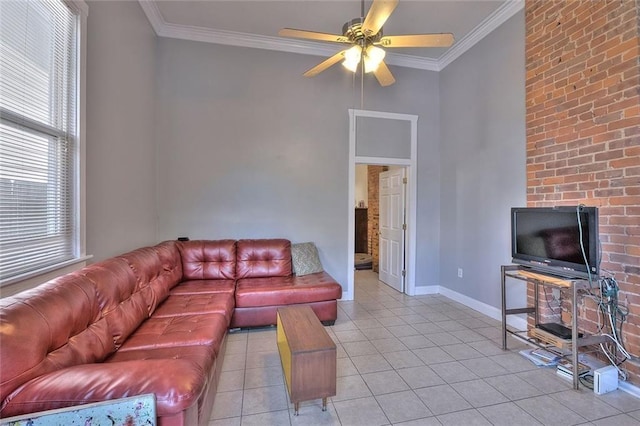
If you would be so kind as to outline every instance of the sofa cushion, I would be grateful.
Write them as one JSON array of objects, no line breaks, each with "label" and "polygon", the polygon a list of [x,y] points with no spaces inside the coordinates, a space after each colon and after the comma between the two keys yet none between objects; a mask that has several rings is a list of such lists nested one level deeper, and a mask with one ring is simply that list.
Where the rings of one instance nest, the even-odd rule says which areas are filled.
[{"label": "sofa cushion", "polygon": [[156,295],[158,301],[162,301],[177,284],[182,281],[182,261],[181,256],[175,241],[165,241],[153,247],[159,258],[161,267],[161,271],[156,281],[149,283]]},{"label": "sofa cushion", "polygon": [[[213,387],[215,390],[215,370],[220,370],[221,366],[217,364],[222,362],[211,346],[205,345],[197,346],[177,346],[165,348],[160,348],[144,350],[119,351],[104,362],[111,363],[119,363],[129,361],[164,360],[184,360],[192,363],[197,366],[204,376],[208,378],[208,382],[205,389],[198,400],[198,413],[201,413],[201,408],[207,399],[207,395],[212,391],[206,389]],[[186,424],[195,424],[195,422],[189,422]],[[211,411],[209,408],[207,419]]]},{"label": "sofa cushion", "polygon": [[291,256],[291,244],[289,240],[283,239],[264,239],[250,240],[246,239],[237,241],[237,261],[236,270],[237,278],[282,277],[286,277],[292,275]]},{"label": "sofa cushion", "polygon": [[[217,356],[212,347],[205,345],[197,346],[177,346],[165,348],[160,348],[144,350],[119,351],[104,362],[117,363],[128,361],[165,360],[184,360],[189,361],[199,367],[203,375],[208,376],[208,384],[198,400],[198,417],[201,418],[201,409],[206,405],[207,395],[211,393],[211,386],[215,393],[216,380],[216,368],[219,372],[222,360]],[[207,421],[211,412],[210,405],[207,414]],[[195,424],[195,422],[187,423],[188,424]]]},{"label": "sofa cushion", "polygon": [[233,294],[217,293],[205,293],[201,294],[171,295],[157,308],[152,317],[158,318],[206,313],[216,313],[221,314],[226,318],[228,326],[232,316],[235,303]]},{"label": "sofa cushion", "polygon": [[172,289],[170,293],[172,295],[181,295],[194,294],[192,295],[207,293],[222,293],[234,295],[236,280],[191,280],[181,282],[180,284]]},{"label": "sofa cushion", "polygon": [[323,268],[318,253],[317,248],[313,242],[309,242],[307,243],[301,243],[293,244],[291,248],[293,272],[296,276],[302,276],[315,273],[322,272]]},{"label": "sofa cushion", "polygon": [[204,373],[208,374],[215,361],[216,354],[212,347],[207,345],[193,345],[191,346],[177,346],[162,348],[145,349],[126,351],[117,351],[104,361],[107,363],[114,363],[128,361],[133,361],[167,359],[182,359],[191,361],[200,367]]},{"label": "sofa cushion", "polygon": [[301,277],[294,276],[286,277],[252,278],[239,280],[237,284],[236,297],[236,307],[250,307],[275,306],[316,302],[341,299],[342,287],[326,272],[315,273]]},{"label": "sofa cushion", "polygon": [[200,345],[211,345],[217,353],[225,335],[228,323],[223,314],[212,313],[210,314],[187,315],[158,318],[153,317],[144,322],[127,340],[119,349],[121,351],[159,348],[177,346]]},{"label": "sofa cushion", "polygon": [[196,240],[192,241],[182,241],[177,243],[182,259],[183,280],[197,280],[234,279],[236,272],[236,244],[235,240],[221,240],[211,241]]},{"label": "sofa cushion", "polygon": [[153,299],[151,288],[147,285],[141,288],[138,286],[138,282],[132,270],[126,260],[122,258],[110,258],[77,271],[93,282],[101,310],[102,315],[106,320],[116,348],[120,347],[128,337],[143,321],[149,317],[148,301]]},{"label": "sofa cushion", "polygon": [[11,297],[0,299],[0,402],[16,388],[26,382],[38,376],[66,367],[84,363],[100,362],[115,350],[111,334],[105,320],[101,318],[99,303],[92,283],[80,274],[72,273]]},{"label": "sofa cushion", "polygon": [[163,300],[168,296],[170,289],[180,281],[181,275],[176,274],[176,264],[180,259],[179,253],[176,249],[174,256],[178,259],[171,259],[170,246],[165,245],[157,247],[148,247],[140,248],[117,257],[126,261],[132,270],[136,278],[138,288],[146,298],[146,303],[149,316]]},{"label": "sofa cushion", "polygon": [[[105,362],[112,363],[119,363],[127,361],[166,360],[183,360],[190,361],[202,371],[202,374],[208,377],[208,384],[198,400],[198,418],[202,418],[202,409],[206,409],[206,401],[210,399],[211,387],[215,393],[216,381],[216,370],[220,371],[221,365],[216,365],[222,362],[210,346],[204,345],[198,346],[177,346],[166,348],[160,348],[145,350],[118,351]],[[206,416],[208,421],[211,411],[211,405],[209,405]],[[194,420],[185,424],[197,424]]]},{"label": "sofa cushion", "polygon": [[196,403],[205,388],[208,376],[202,371],[202,366],[188,359],[149,359],[122,362],[85,364],[61,369],[35,378],[19,388],[5,400],[5,404],[0,412],[2,417],[47,410],[141,394],[154,393],[156,397],[157,416],[162,416],[177,413],[190,407]]}]

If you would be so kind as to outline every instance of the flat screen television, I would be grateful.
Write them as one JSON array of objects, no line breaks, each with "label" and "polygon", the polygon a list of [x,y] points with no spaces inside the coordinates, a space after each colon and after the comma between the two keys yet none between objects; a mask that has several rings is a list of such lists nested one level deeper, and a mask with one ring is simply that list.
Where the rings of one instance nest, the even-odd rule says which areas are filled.
[{"label": "flat screen television", "polygon": [[573,206],[561,206],[557,207],[528,208],[520,207],[511,209],[511,220],[512,258],[514,263],[521,264],[538,271],[571,278],[597,278],[599,274],[599,263],[600,259],[599,250],[598,211],[597,207]]}]

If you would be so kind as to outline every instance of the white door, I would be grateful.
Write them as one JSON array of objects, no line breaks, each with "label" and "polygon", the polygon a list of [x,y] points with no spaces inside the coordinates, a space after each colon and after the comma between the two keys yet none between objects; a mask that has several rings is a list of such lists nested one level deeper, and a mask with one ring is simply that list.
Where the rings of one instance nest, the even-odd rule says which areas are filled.
[{"label": "white door", "polygon": [[405,167],[380,173],[379,178],[379,280],[399,291],[404,293],[404,263],[405,215]]}]

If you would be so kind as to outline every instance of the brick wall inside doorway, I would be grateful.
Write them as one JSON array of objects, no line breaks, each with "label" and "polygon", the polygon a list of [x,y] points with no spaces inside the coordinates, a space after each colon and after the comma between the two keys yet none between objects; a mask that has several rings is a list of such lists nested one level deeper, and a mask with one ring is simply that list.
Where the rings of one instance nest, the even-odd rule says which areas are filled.
[{"label": "brick wall inside doorway", "polygon": [[378,272],[379,266],[379,174],[388,170],[388,166],[380,166],[368,165],[368,232],[370,248],[370,253],[372,257],[372,269],[374,272]]}]

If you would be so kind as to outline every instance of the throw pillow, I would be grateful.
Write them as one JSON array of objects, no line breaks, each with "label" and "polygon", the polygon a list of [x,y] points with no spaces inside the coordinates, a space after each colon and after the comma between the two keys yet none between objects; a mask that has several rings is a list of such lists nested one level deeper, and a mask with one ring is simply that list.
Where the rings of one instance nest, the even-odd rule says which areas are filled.
[{"label": "throw pillow", "polygon": [[301,276],[324,271],[319,258],[317,248],[313,242],[308,242],[306,243],[302,243],[292,244],[291,248],[292,256],[293,271],[296,276]]}]

